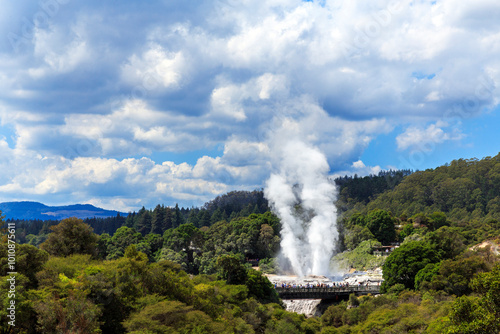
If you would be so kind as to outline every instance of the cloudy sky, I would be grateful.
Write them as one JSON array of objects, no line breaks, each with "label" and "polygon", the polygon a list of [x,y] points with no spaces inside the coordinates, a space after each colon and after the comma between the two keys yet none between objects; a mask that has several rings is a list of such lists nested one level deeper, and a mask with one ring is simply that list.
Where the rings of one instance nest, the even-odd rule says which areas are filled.
[{"label": "cloudy sky", "polygon": [[89,203],[106,208],[127,211],[159,204],[197,206],[229,190],[261,188],[279,163],[279,147],[286,138],[297,138],[326,155],[332,175],[355,173],[362,175],[390,168],[430,169],[455,159],[498,155],[500,56],[500,3],[496,0],[433,1],[289,0],[136,1],[46,0],[40,1],[3,1],[0,21],[0,201],[34,200],[53,205]]}]

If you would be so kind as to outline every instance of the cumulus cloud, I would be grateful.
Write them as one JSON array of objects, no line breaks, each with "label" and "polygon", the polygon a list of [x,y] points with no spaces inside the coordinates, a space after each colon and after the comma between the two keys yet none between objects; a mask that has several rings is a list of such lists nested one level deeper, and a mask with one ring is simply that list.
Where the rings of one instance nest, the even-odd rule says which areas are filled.
[{"label": "cumulus cloud", "polygon": [[459,140],[465,136],[456,129],[454,129],[448,132],[445,131],[448,126],[446,123],[439,122],[435,124],[431,124],[426,128],[422,128],[413,126],[409,127],[401,134],[396,137],[397,146],[399,150],[416,149],[426,152],[431,151],[438,144],[440,144],[446,141]]},{"label": "cumulus cloud", "polygon": [[248,119],[244,109],[244,105],[247,101],[251,104],[262,102],[266,102],[272,98],[288,96],[288,88],[286,82],[286,78],[282,75],[275,75],[266,73],[256,78],[254,78],[241,85],[227,84],[214,89],[211,96],[212,114],[216,116],[220,116],[232,118],[239,122]]},{"label": "cumulus cloud", "polygon": [[366,166],[363,161],[359,160],[354,162],[353,162],[352,166],[353,170],[353,172],[357,174],[358,175],[376,175],[382,170],[380,166],[376,166],[370,167],[371,166]]},{"label": "cumulus cloud", "polygon": [[[222,193],[235,189],[228,178],[237,181],[241,179],[248,180],[251,173],[245,166],[237,168],[225,165],[217,158],[203,157],[193,166],[186,163],[176,164],[172,162],[156,163],[148,158],[129,158],[121,160],[103,158],[83,157],[72,159],[43,157],[35,154],[19,154],[7,148],[5,142],[0,142],[0,149],[3,156],[16,156],[15,161],[10,161],[8,165],[21,170],[29,169],[31,173],[7,173],[2,175],[0,190],[0,201],[19,200],[25,198],[38,199],[51,198],[48,203],[72,203],[80,201],[96,203],[106,207],[114,207],[119,210],[125,211],[137,209],[137,206],[145,205],[151,207],[157,204],[159,198],[170,206],[179,201],[184,205],[193,205],[198,206]],[[244,189],[254,189],[257,185],[249,185],[247,181],[243,186]]]},{"label": "cumulus cloud", "polygon": [[30,68],[29,73],[33,78],[38,79],[48,74],[62,73],[72,71],[78,66],[87,61],[90,61],[92,56],[91,47],[86,40],[85,31],[86,27],[77,25],[71,27],[70,31],[61,26],[54,26],[49,29],[35,29],[34,40],[34,56],[40,59],[43,59],[44,65],[40,67]]},{"label": "cumulus cloud", "polygon": [[[142,194],[140,183],[129,181],[153,175],[146,188],[154,189],[155,201],[179,199],[198,202],[212,194],[232,188],[260,187],[272,169],[274,131],[286,131],[324,153],[333,172],[368,170],[358,160],[370,143],[381,134],[389,134],[402,126],[407,129],[396,138],[398,149],[407,150],[457,141],[463,137],[460,122],[496,107],[499,102],[500,62],[499,3],[493,0],[461,1],[331,1],[268,0],[261,2],[222,0],[194,3],[177,0],[109,3],[92,0],[84,2],[62,2],[49,13],[41,4],[21,5],[7,4],[1,14],[0,29],[7,38],[0,42],[0,134],[9,139],[0,143],[6,173],[0,179],[1,190],[13,198],[53,194],[53,198],[84,200],[133,207],[127,191],[119,182]],[[216,146],[225,147],[219,156],[200,154],[198,162],[186,165],[150,160],[154,152],[187,152],[209,150]],[[110,196],[101,199],[99,193],[106,185]],[[69,186],[73,179],[80,182]]]},{"label": "cumulus cloud", "polygon": [[182,52],[175,53],[164,50],[162,46],[154,44],[139,57],[135,55],[131,56],[128,62],[123,66],[122,73],[124,81],[134,86],[143,84],[145,89],[152,90],[159,89],[159,87],[165,88],[176,89],[180,87],[182,83],[186,66],[186,60]]}]

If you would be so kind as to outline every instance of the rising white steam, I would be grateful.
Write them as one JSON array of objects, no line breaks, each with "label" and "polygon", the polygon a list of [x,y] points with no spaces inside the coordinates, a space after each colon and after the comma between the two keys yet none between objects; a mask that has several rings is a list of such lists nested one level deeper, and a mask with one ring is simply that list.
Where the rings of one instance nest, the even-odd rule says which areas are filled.
[{"label": "rising white steam", "polygon": [[271,175],[266,185],[265,194],[275,212],[281,220],[282,225],[281,238],[281,247],[283,255],[289,260],[295,273],[300,276],[312,274],[319,275],[330,275],[329,263],[334,251],[338,237],[338,233],[336,225],[336,209],[334,202],[336,195],[336,187],[328,178],[329,167],[326,157],[314,146],[298,138],[282,138],[274,149],[279,152],[277,158],[277,171]]}]

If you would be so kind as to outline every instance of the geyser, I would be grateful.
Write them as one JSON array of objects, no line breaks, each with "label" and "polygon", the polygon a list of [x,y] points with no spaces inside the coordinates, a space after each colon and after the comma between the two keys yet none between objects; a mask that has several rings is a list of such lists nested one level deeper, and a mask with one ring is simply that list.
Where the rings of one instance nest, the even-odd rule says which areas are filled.
[{"label": "geyser", "polygon": [[290,262],[293,270],[298,276],[311,275],[331,275],[329,263],[335,249],[338,236],[336,224],[336,209],[334,202],[336,195],[336,186],[328,178],[329,166],[326,158],[319,149],[298,139],[292,139],[280,145],[280,151],[279,164],[276,172],[272,173],[266,184],[265,195],[274,211],[282,221],[281,242],[281,252]]}]

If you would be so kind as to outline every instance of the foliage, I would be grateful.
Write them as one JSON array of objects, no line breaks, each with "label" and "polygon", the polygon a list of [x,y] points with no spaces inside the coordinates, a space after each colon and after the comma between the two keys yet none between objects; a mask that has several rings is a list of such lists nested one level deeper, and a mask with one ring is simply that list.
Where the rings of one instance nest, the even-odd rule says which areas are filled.
[{"label": "foliage", "polygon": [[361,242],[372,239],[375,239],[374,235],[370,231],[367,227],[355,224],[345,232],[344,239],[344,243],[347,250],[353,250],[358,247]]},{"label": "foliage", "polygon": [[372,254],[373,252],[373,248],[381,246],[381,243],[376,240],[365,240],[359,244],[357,248],[351,251],[346,251],[337,255],[331,260],[335,263],[340,267],[346,269],[354,268],[360,270],[374,269],[381,266],[385,262],[385,257],[378,257]]},{"label": "foliage", "polygon": [[49,294],[42,299],[36,302],[34,307],[38,316],[38,320],[37,329],[44,333],[101,333],[100,324],[98,320],[101,313],[99,307],[86,298],[85,292],[81,290],[70,290],[67,297],[59,298],[55,295]]},{"label": "foliage", "polygon": [[[377,297],[366,296],[361,298],[350,297],[350,304],[358,306],[349,308],[347,302],[342,302],[336,305],[330,306],[321,317],[322,333],[419,333],[426,332],[432,322],[440,321],[442,317],[448,313],[448,308],[452,301],[448,298],[440,300],[430,297],[423,298],[419,293],[406,293],[402,292],[397,298],[395,295],[385,295]],[[447,331],[444,331],[434,333],[442,333]]]},{"label": "foliage", "polygon": [[[206,203],[202,208],[207,211],[210,216],[217,210],[224,212],[227,217],[234,216],[233,213],[237,213],[237,217],[247,216],[253,213],[264,213],[270,210],[267,201],[263,195],[263,191],[259,190],[256,190],[251,192],[245,191],[233,191],[217,197],[213,200]],[[257,206],[257,212],[248,212],[248,208],[252,208],[252,211],[255,206]],[[247,209],[247,212],[240,212],[246,209]]]},{"label": "foliage", "polygon": [[250,296],[254,297],[261,302],[266,303],[279,303],[279,298],[277,293],[269,279],[260,272],[250,268],[247,272],[247,276],[245,285],[247,286]]},{"label": "foliage", "polygon": [[474,276],[478,273],[490,270],[490,265],[486,262],[484,258],[478,255],[467,254],[455,259],[447,259],[442,261],[438,264],[434,264],[432,268],[428,265],[418,273],[415,282],[415,288],[438,290],[443,290],[450,294],[460,296],[471,293],[472,291],[469,285]]},{"label": "foliage", "polygon": [[455,257],[462,253],[466,249],[464,236],[462,236],[456,228],[450,228],[445,226],[440,228],[436,231],[427,233],[425,236],[424,240],[428,241],[432,245],[438,253],[440,258],[445,259],[450,259]]},{"label": "foliage", "polygon": [[50,254],[60,256],[67,256],[73,254],[86,254],[97,255],[96,250],[97,236],[89,225],[84,223],[81,219],[75,218],[74,217],[62,220],[59,224],[51,227],[52,232],[44,243],[39,246]]},{"label": "foliage", "polygon": [[371,175],[363,177],[358,177],[357,175],[340,177],[335,179],[335,183],[340,187],[339,196],[339,200],[342,204],[339,206],[348,205],[354,203],[367,203],[377,195],[393,188],[399,184],[406,176],[412,173],[410,170],[401,170],[395,171],[392,170],[388,171],[382,171],[375,175]]},{"label": "foliage", "polygon": [[[347,231],[344,237],[344,243],[347,248],[352,247],[364,240],[370,239],[369,231],[381,244],[387,245],[396,240],[396,232],[395,225],[398,221],[393,217],[391,213],[380,209],[376,209],[369,212],[366,216],[360,213],[356,213],[351,217],[347,223]],[[365,227],[369,230],[367,231],[360,227]]]},{"label": "foliage", "polygon": [[[487,157],[483,159],[459,159],[438,168],[416,172],[405,177],[394,189],[384,192],[368,204],[363,210],[369,211],[378,208],[389,210],[399,217],[404,213],[411,216],[421,212],[427,215],[431,215],[435,212],[442,212],[450,218],[460,221],[468,221],[474,219],[486,220],[491,219],[500,220],[500,189],[499,185],[500,175],[500,154],[494,157]],[[438,228],[442,221],[435,217],[430,220]]]},{"label": "foliage", "polygon": [[[471,251],[469,247],[481,241],[498,239],[500,228],[499,157],[480,160],[459,160],[437,169],[420,172],[340,179],[339,211],[347,211],[340,221],[342,242],[350,251],[338,254],[336,258],[348,267],[372,268],[383,264],[384,283],[381,288],[387,293],[379,296],[350,297],[350,303],[341,302],[328,308],[320,318],[310,318],[284,311],[272,285],[262,273],[277,271],[276,255],[280,241],[280,222],[267,208],[261,192],[237,192],[222,196],[200,209],[158,206],[153,210],[143,209],[126,217],[115,217],[116,225],[107,227],[96,221],[102,234],[98,239],[81,220],[57,222],[33,222],[18,229],[20,241],[31,243],[16,246],[16,298],[20,332],[143,333],[421,333],[495,333],[500,331],[500,277],[499,258],[488,248]],[[373,247],[405,240],[389,257],[377,257],[372,254]],[[2,305],[7,306],[6,256],[0,260]],[[250,269],[249,262],[258,261],[261,271]],[[7,251],[5,235],[0,246],[0,255]],[[78,235],[91,236],[84,244]],[[36,247],[44,238],[43,251]],[[10,330],[2,324],[0,328],[4,333]],[[73,224],[76,229],[62,227]],[[6,306],[0,314],[5,317]]]},{"label": "foliage", "polygon": [[276,258],[267,258],[265,259],[261,259],[259,262],[259,269],[262,273],[267,274],[276,274],[278,271],[279,267],[278,262]]},{"label": "foliage", "polygon": [[500,264],[494,267],[491,271],[478,274],[471,284],[473,290],[479,293],[481,297],[472,297],[464,296],[457,299],[454,303],[450,318],[453,325],[451,329],[450,333],[496,333],[500,331]]},{"label": "foliage", "polygon": [[[27,244],[16,245],[15,271],[24,275],[28,280],[26,286],[29,288],[36,288],[38,281],[35,274],[42,269],[44,264],[48,261],[49,256],[47,252],[39,249],[34,246]],[[0,276],[7,276],[8,272],[13,272],[9,269],[7,251],[8,249],[6,240],[2,240],[0,244]]]},{"label": "foliage", "polygon": [[366,225],[378,241],[385,245],[387,245],[394,241],[396,238],[395,223],[396,225],[397,221],[392,215],[392,214],[386,211],[378,209],[369,212],[366,218]]},{"label": "foliage", "polygon": [[418,289],[424,288],[428,286],[429,282],[433,280],[435,276],[439,274],[440,264],[441,263],[430,263],[425,266],[425,267],[418,271],[417,275],[415,277],[415,288]]},{"label": "foliage", "polygon": [[403,284],[406,288],[411,289],[415,287],[415,278],[417,274],[421,269],[425,268],[427,264],[439,262],[439,258],[438,254],[432,245],[424,241],[413,241],[403,244],[389,255],[383,266],[383,275],[384,281],[381,287],[383,291],[388,289],[391,286],[398,283]]},{"label": "foliage", "polygon": [[133,244],[138,244],[143,238],[141,234],[137,232],[132,228],[125,226],[118,228],[117,230],[109,241],[107,245],[107,259],[116,259],[124,255],[124,252],[127,247]]},{"label": "foliage", "polygon": [[192,306],[188,306],[178,301],[163,301],[147,306],[139,312],[133,314],[129,319],[124,322],[124,326],[129,333],[170,333],[174,332],[193,333],[215,333],[226,332],[224,323],[217,323],[211,320],[209,316],[200,311],[194,310]]},{"label": "foliage", "polygon": [[217,258],[218,278],[225,280],[229,284],[244,284],[247,278],[246,273],[246,267],[241,264],[241,259],[236,255],[224,255]]}]

